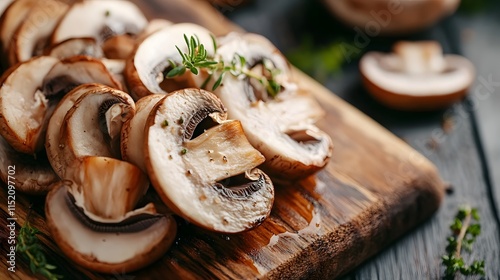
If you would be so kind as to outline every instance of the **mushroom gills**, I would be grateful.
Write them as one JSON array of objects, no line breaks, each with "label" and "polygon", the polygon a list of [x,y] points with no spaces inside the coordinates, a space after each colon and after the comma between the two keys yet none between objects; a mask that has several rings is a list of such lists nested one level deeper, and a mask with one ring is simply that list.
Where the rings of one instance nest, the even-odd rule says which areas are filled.
[{"label": "mushroom gills", "polygon": [[214,188],[222,195],[228,198],[241,199],[245,199],[249,197],[253,194],[257,192],[261,189],[265,187],[265,178],[262,174],[258,176],[257,180],[248,177],[247,173],[241,174],[227,178],[214,184]]},{"label": "mushroom gills", "polygon": [[157,214],[152,214],[140,213],[136,215],[128,217],[125,219],[117,223],[105,223],[93,220],[86,215],[82,207],[75,204],[75,199],[71,193],[67,191],[65,199],[68,208],[75,217],[84,225],[93,231],[111,233],[111,232],[118,233],[134,233],[139,232],[148,228],[160,220],[164,216]]}]

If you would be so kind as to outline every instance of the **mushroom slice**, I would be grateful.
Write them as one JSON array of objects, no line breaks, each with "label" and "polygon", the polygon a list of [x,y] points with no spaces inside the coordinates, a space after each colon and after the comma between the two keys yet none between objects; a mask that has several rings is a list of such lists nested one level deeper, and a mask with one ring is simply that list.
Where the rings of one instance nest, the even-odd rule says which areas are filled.
[{"label": "mushroom slice", "polygon": [[15,149],[21,152],[32,154],[38,151],[42,148],[48,121],[56,105],[65,94],[77,85],[94,82],[100,83],[121,89],[121,84],[114,79],[112,75],[100,61],[87,57],[75,57],[61,61],[52,57],[38,57],[9,70],[4,83],[0,89],[0,132]]},{"label": "mushroom slice", "polygon": [[101,47],[94,38],[86,38],[71,38],[63,41],[51,47],[47,54],[47,55],[59,58],[60,59],[70,58],[70,57],[83,55],[92,57],[97,58],[101,58],[105,56]]},{"label": "mushroom slice", "polygon": [[207,229],[220,232],[235,233],[250,229],[260,224],[270,213],[274,197],[274,188],[268,176],[254,167],[265,161],[260,153],[252,147],[245,137],[239,121],[226,121],[225,109],[219,99],[211,93],[198,89],[186,89],[170,93],[153,108],[146,125],[145,154],[147,171],[155,188],[164,202],[177,214],[191,222]]},{"label": "mushroom slice", "polygon": [[38,57],[10,69],[3,77],[3,82],[0,89],[0,133],[15,150],[29,154],[33,154],[43,146],[43,137],[45,129],[45,124],[50,116],[51,97],[46,95],[41,89],[46,76],[50,71],[60,60],[52,57]]},{"label": "mushroom slice", "polygon": [[270,96],[259,83],[247,78],[243,79],[226,74],[221,87],[214,91],[228,109],[228,117],[240,120],[250,143],[260,151],[267,159],[262,168],[270,175],[276,178],[288,180],[300,179],[313,174],[325,166],[331,157],[333,146],[329,136],[314,126],[314,122],[323,115],[323,111],[314,99],[298,89],[291,76],[289,67],[286,60],[276,48],[266,39],[260,36],[251,34],[244,35],[232,34],[222,39],[217,54],[225,61],[231,61],[236,55],[240,55],[246,59],[246,67],[258,75],[263,76],[267,73],[262,69],[276,69],[280,73],[274,77],[281,86],[281,92],[274,97]]},{"label": "mushroom slice", "polygon": [[136,110],[135,115],[124,123],[121,134],[121,152],[123,160],[129,161],[137,166],[146,173],[146,168],[144,160],[144,139],[145,137],[144,132],[147,119],[154,106],[164,97],[164,95],[156,94],[154,95],[149,95],[142,98],[136,103]]},{"label": "mushroom slice", "polygon": [[[104,273],[112,273],[117,271],[128,272],[142,268],[152,263],[165,254],[175,238],[177,226],[173,217],[169,215],[158,215],[151,205],[144,210],[136,211],[124,219],[117,222],[102,219],[94,220],[85,214],[84,210],[77,203],[72,190],[82,187],[64,180],[54,188],[47,196],[45,207],[47,223],[53,239],[63,252],[67,256],[76,263],[88,269]],[[101,191],[105,198],[95,197],[99,200],[105,200],[111,208],[120,197],[114,197],[111,193],[116,188],[106,188]],[[127,181],[121,180],[116,182],[123,186]]]},{"label": "mushroom slice", "polygon": [[37,3],[29,13],[15,33],[12,39],[9,50],[9,61],[11,65],[28,60],[34,56],[42,55],[45,48],[49,45],[48,39],[60,18],[65,14],[69,7],[69,5],[57,0],[45,0],[45,1]]},{"label": "mushroom slice", "polygon": [[[61,178],[72,179],[77,177],[76,173],[84,157],[89,156],[98,156],[120,158],[120,134],[123,123],[134,115],[135,109],[134,103],[129,95],[121,91],[102,85],[92,84],[79,87],[69,93],[69,96],[62,105],[57,107],[49,124],[50,132],[55,131],[60,124],[59,134],[49,136],[46,143],[49,160],[55,171]],[[68,111],[64,112],[74,99],[71,95],[81,95]]]},{"label": "mushroom slice", "polygon": [[[16,0],[9,5],[2,14],[0,18],[0,38],[2,47],[2,51],[6,54],[8,53],[8,49],[13,35],[17,29],[22,23],[32,8],[36,5],[37,1],[35,0]],[[8,61],[1,61],[4,63],[4,67],[8,65]],[[7,56],[1,58],[6,60]]]},{"label": "mushroom slice", "polygon": [[143,41],[136,49],[135,53],[131,55],[127,62],[125,72],[125,79],[133,97],[137,99],[150,94],[164,94],[179,89],[191,87],[195,87],[204,79],[203,75],[197,76],[193,75],[188,71],[182,76],[171,79],[166,79],[165,76],[172,68],[170,61],[176,64],[181,64],[182,58],[176,48],[177,46],[183,53],[187,51],[184,35],[188,38],[195,35],[205,47],[209,56],[213,56],[214,52],[214,44],[212,40],[211,33],[206,29],[198,25],[190,23],[182,23],[170,26],[154,33]]},{"label": "mushroom slice", "polygon": [[387,106],[401,110],[420,111],[433,110],[443,108],[463,98],[474,79],[475,75],[474,67],[471,62],[462,56],[454,55],[443,55],[440,44],[431,40],[421,42],[400,42],[394,45],[394,53],[386,54],[375,52],[369,52],[360,60],[360,69],[365,87],[376,99]]},{"label": "mushroom slice", "polygon": [[137,35],[147,26],[147,20],[137,6],[131,2],[127,1],[103,0],[87,0],[74,4],[58,24],[52,36],[52,43],[55,44],[70,38],[81,38],[86,37],[95,38],[100,44],[114,36],[127,34],[132,35]]},{"label": "mushroom slice", "polygon": [[54,172],[49,163],[45,153],[40,153],[36,158],[31,155],[21,153],[13,149],[1,135],[0,138],[0,177],[2,181],[15,187],[19,191],[29,194],[35,195],[44,194],[49,191],[52,185],[59,180],[58,176]]}]

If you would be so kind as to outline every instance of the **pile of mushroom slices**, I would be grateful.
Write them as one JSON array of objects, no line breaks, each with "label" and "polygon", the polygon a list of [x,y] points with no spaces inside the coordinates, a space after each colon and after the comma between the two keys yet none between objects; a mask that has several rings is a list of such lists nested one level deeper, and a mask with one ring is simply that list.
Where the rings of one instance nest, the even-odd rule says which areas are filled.
[{"label": "pile of mushroom slices", "polygon": [[[245,58],[246,62],[243,67],[259,76],[265,77],[270,67],[280,73],[274,78],[281,86],[280,92],[274,97],[269,95],[264,87],[256,80],[242,76],[225,75],[221,85],[213,92],[220,98],[227,109],[229,118],[239,120],[250,143],[267,158],[262,167],[274,179],[288,182],[304,178],[315,173],[326,165],[332,153],[332,142],[329,136],[314,125],[324,114],[323,110],[309,94],[301,90],[293,80],[289,64],[282,54],[264,37],[253,34],[231,34],[217,40],[216,47],[209,31],[202,27],[194,24],[183,23],[168,26],[153,34],[140,43],[127,61],[125,72],[126,82],[133,96],[140,97],[152,94],[164,94],[179,87],[190,86],[212,88],[216,79],[211,79],[209,83],[205,83],[209,74],[205,71],[200,71],[197,76],[188,70],[183,75],[173,78],[164,78],[172,68],[171,64],[179,65],[183,60],[176,48],[178,47],[185,52],[184,35],[188,38],[194,36],[204,47],[208,56],[230,65],[231,61],[240,56]],[[221,73],[213,73],[214,77]]]}]

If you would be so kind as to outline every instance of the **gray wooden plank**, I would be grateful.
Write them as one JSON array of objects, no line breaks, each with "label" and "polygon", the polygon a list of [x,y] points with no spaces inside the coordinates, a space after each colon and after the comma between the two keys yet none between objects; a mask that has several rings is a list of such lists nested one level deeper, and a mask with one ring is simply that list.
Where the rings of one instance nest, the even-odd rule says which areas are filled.
[{"label": "gray wooden plank", "polygon": [[[437,165],[443,177],[454,186],[454,193],[446,197],[441,208],[434,217],[367,262],[345,277],[345,279],[439,279],[443,274],[440,258],[445,252],[446,238],[449,234],[448,226],[460,205],[466,203],[479,208],[482,218],[483,232],[478,240],[472,257],[486,260],[487,279],[500,279],[500,251],[499,226],[495,220],[494,209],[489,198],[488,181],[482,168],[479,150],[474,138],[475,123],[464,104],[459,104],[445,111],[423,114],[407,114],[386,109],[373,101],[361,86],[355,61],[344,68],[344,72],[339,76],[330,77],[325,83],[327,87],[369,115],[405,140]],[[335,39],[334,33],[343,38],[353,38],[353,33],[333,20],[324,17],[319,6],[310,1],[293,1],[287,5],[284,1],[274,1],[273,9],[264,9],[263,0],[257,0],[254,6],[227,14],[235,21],[247,30],[264,34],[285,51],[298,42],[305,33],[319,33],[320,39]],[[492,125],[497,125],[498,114],[492,113],[498,106],[491,97],[485,102],[491,108],[488,114],[476,108],[473,113],[478,115],[482,135],[485,139],[485,147],[488,154],[488,162],[492,167],[495,182],[500,182],[500,168],[495,163],[499,153],[499,145],[490,139],[497,140],[500,129],[492,129]],[[487,79],[489,73],[496,73],[493,65],[500,65],[496,59],[500,59],[493,49],[499,46],[497,38],[486,28],[484,38],[473,38],[474,44],[466,45],[466,54],[481,65],[487,60],[491,68],[484,70]],[[441,28],[431,28],[413,36],[408,39],[440,39],[446,52],[457,52],[456,42],[447,38],[449,30]],[[372,42],[362,50],[387,50],[395,39],[387,38],[370,38]],[[442,123],[444,117],[453,121],[453,127],[448,134],[443,132]],[[490,53],[484,55],[485,43],[479,42],[487,38]],[[486,22],[476,23],[476,28],[484,28]],[[298,26],[299,30],[290,31],[290,26]],[[312,18],[306,11],[314,11]],[[277,2],[281,3],[282,9],[277,8]],[[482,49],[477,49],[477,44],[481,45]],[[316,5],[313,9],[308,5]]]},{"label": "gray wooden plank", "polygon": [[491,178],[492,196],[498,213],[500,206],[500,126],[499,122],[500,116],[498,109],[500,106],[500,54],[499,50],[500,46],[500,39],[498,31],[500,27],[500,21],[497,19],[500,14],[500,6],[498,3],[495,8],[479,15],[472,16],[463,16],[457,17],[457,22],[460,28],[463,45],[463,52],[475,64],[477,72],[477,78],[475,83],[472,87],[470,95],[471,97],[473,113],[477,116],[477,121],[482,142],[484,147],[486,160],[489,168],[488,172]]}]

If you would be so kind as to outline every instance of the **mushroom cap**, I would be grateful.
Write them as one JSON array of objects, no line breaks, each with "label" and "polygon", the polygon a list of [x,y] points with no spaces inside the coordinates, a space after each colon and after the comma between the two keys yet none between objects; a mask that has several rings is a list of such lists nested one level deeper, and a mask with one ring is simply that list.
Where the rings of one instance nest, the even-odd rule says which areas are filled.
[{"label": "mushroom cap", "polygon": [[19,62],[27,61],[34,56],[41,55],[48,44],[48,40],[60,18],[61,18],[69,8],[69,5],[57,0],[45,0],[45,1],[37,3],[30,11],[24,20],[16,30],[9,48],[9,62],[11,66]]},{"label": "mushroom cap", "polygon": [[[73,187],[71,183],[64,181],[55,186],[46,199],[45,210],[47,223],[53,239],[66,256],[76,263],[88,269],[105,273],[113,273],[117,271],[130,272],[145,267],[160,258],[168,249],[174,240],[177,228],[175,220],[170,216],[159,216],[155,215],[141,216],[136,216],[140,220],[136,224],[146,217],[154,221],[146,226],[140,226],[131,232],[126,231],[134,226],[122,226],[110,223],[106,224],[101,223],[99,227],[90,227],[83,223],[81,218],[75,215],[75,205],[71,199],[70,192]],[[105,228],[105,231],[98,231],[97,228]]]},{"label": "mushroom cap", "polygon": [[214,48],[211,33],[205,28],[195,24],[189,23],[181,23],[166,27],[150,35],[139,44],[134,52],[127,61],[125,72],[125,79],[133,97],[137,99],[150,94],[165,94],[173,90],[197,86],[198,82],[193,79],[203,79],[203,77],[195,78],[188,70],[184,76],[168,80],[164,79],[164,73],[170,66],[169,59],[177,64],[181,64],[182,58],[178,52],[176,46],[183,52],[187,51],[186,43],[183,36],[197,36],[199,40],[205,47],[209,56],[214,55]]},{"label": "mushroom cap", "polygon": [[33,154],[43,146],[41,139],[45,129],[44,124],[49,116],[47,110],[49,106],[49,101],[41,90],[45,77],[59,60],[52,57],[38,57],[21,64],[15,66],[10,69],[0,78],[3,82],[0,89],[0,133],[15,150],[29,154]]},{"label": "mushroom cap", "polygon": [[360,70],[365,86],[375,99],[389,107],[402,110],[421,111],[441,109],[463,98],[474,79],[475,75],[474,67],[470,61],[459,55],[443,55],[440,45],[436,42],[399,42],[394,47],[394,53],[389,54],[370,52],[364,55],[360,62]]},{"label": "mushroom cap", "polygon": [[[98,156],[120,158],[119,144],[122,125],[125,121],[132,117],[135,111],[135,104],[129,95],[121,91],[100,84],[87,84],[76,88],[67,95],[55,110],[49,123],[46,144],[49,161],[58,175],[62,178],[69,179],[74,179],[83,158],[89,156]],[[76,100],[74,96],[79,96]]]},{"label": "mushroom cap", "polygon": [[274,188],[268,176],[254,167],[265,161],[260,153],[252,147],[244,135],[241,125],[238,121],[226,121],[225,109],[220,101],[211,93],[198,89],[184,89],[170,94],[156,104],[147,120],[145,146],[146,167],[153,185],[164,202],[177,214],[191,222],[207,229],[221,232],[234,233],[250,229],[260,224],[270,213],[274,197]]},{"label": "mushroom cap", "polygon": [[155,94],[153,95],[149,95],[142,98],[136,102],[136,111],[133,117],[125,122],[122,128],[121,139],[121,152],[123,160],[129,161],[137,166],[146,173],[146,166],[144,160],[144,143],[146,123],[149,115],[153,108],[165,95]]},{"label": "mushroom cap", "polygon": [[405,34],[423,29],[433,24],[443,17],[452,14],[457,8],[460,2],[459,0],[431,0],[409,1],[377,0],[368,1],[362,0],[324,0],[325,4],[335,16],[348,25],[360,28],[370,36]]},{"label": "mushroom cap", "polygon": [[[1,135],[0,138],[0,179],[6,184],[12,184],[17,190],[27,194],[36,195],[47,193],[55,182],[59,181],[59,178],[51,167],[44,152],[39,154],[36,158],[31,155],[21,153],[13,149]],[[15,176],[10,172],[15,171]]]},{"label": "mushroom cap", "polygon": [[147,20],[137,6],[131,2],[127,1],[103,0],[88,0],[75,3],[61,20],[55,29],[52,35],[52,44],[58,43],[70,38],[81,38],[86,37],[95,38],[98,42],[102,42],[111,37],[124,34],[138,34],[147,26]]},{"label": "mushroom cap", "polygon": [[278,83],[282,85],[282,91],[274,98],[269,97],[266,90],[250,79],[243,79],[229,75],[224,76],[223,85],[216,90],[215,94],[220,98],[227,108],[229,118],[240,120],[250,143],[262,153],[266,159],[263,169],[272,177],[288,180],[300,179],[315,173],[327,164],[332,154],[333,146],[330,137],[315,126],[314,122],[323,115],[323,111],[314,99],[298,89],[291,76],[289,66],[285,58],[268,40],[261,36],[252,34],[241,35],[232,34],[220,40],[221,44],[217,53],[225,62],[230,61],[236,53],[246,58],[246,67],[251,70],[267,60],[280,72],[275,78]]}]

